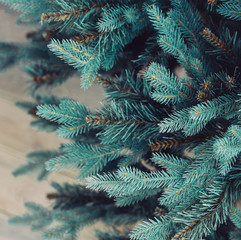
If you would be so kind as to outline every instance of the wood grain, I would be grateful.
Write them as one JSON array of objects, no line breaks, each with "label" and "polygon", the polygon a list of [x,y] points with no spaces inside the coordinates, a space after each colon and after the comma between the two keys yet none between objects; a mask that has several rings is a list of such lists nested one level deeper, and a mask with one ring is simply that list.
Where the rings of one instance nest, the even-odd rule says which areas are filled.
[{"label": "wood grain", "polygon": [[[24,201],[34,201],[47,206],[51,203],[46,198],[47,192],[52,192],[52,188],[49,186],[50,181],[65,182],[74,182],[74,173],[70,172],[59,174],[51,174],[47,181],[39,182],[35,180],[35,175],[26,176],[15,178],[12,175],[12,171],[21,164],[25,163],[25,156],[28,152],[40,149],[56,149],[60,143],[66,142],[66,140],[57,138],[54,133],[49,134],[42,132],[38,132],[30,127],[29,124],[32,118],[22,111],[15,107],[15,102],[23,100],[31,100],[28,96],[26,89],[28,78],[20,69],[21,66],[16,66],[0,74],[0,164],[0,180],[1,184],[0,193],[0,240],[37,240],[42,239],[40,233],[33,233],[26,227],[22,227],[10,226],[7,221],[10,216],[21,214],[25,212],[23,205]],[[87,105],[92,109],[99,106],[99,102],[103,99],[103,90],[97,86],[92,87],[87,91],[80,90],[80,81],[79,77],[74,77],[63,85],[58,87],[54,90],[54,94],[63,97],[69,97],[79,101]],[[17,41],[25,41],[25,35],[27,31],[32,31],[35,27],[21,27],[15,25],[15,16],[7,15],[0,8],[0,41],[12,42]],[[88,229],[80,233],[80,239],[91,239],[92,232]]]}]

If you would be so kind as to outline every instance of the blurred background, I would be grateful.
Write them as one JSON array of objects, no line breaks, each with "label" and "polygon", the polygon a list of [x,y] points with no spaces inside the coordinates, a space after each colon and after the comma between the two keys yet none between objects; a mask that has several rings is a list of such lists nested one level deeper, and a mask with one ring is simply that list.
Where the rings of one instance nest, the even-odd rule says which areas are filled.
[{"label": "blurred background", "polygon": [[[30,231],[28,227],[24,227],[12,226],[8,224],[8,218],[12,216],[22,214],[26,212],[23,205],[27,201],[33,201],[49,207],[50,203],[46,198],[46,194],[53,191],[49,184],[51,181],[64,182],[74,182],[75,174],[71,172],[61,173],[54,173],[49,176],[48,180],[38,182],[35,175],[21,176],[15,179],[12,175],[12,171],[21,164],[26,163],[25,156],[28,152],[41,149],[57,149],[60,143],[66,142],[66,140],[58,138],[54,133],[50,133],[38,132],[30,127],[29,124],[32,118],[14,105],[16,101],[31,100],[26,90],[28,77],[21,69],[21,65],[17,65],[0,74],[0,180],[1,184],[0,191],[0,240],[37,240],[42,239],[40,233],[34,233]],[[80,90],[80,80],[77,76],[73,77],[64,84],[54,89],[54,93],[58,96],[69,97],[79,101],[93,109],[99,106],[99,102],[103,99],[103,90],[98,86],[94,86],[86,91]],[[24,42],[26,33],[35,30],[37,26],[17,26],[15,23],[17,14],[0,4],[0,41],[7,42]],[[91,239],[91,231],[84,231],[81,235],[80,239]]]}]

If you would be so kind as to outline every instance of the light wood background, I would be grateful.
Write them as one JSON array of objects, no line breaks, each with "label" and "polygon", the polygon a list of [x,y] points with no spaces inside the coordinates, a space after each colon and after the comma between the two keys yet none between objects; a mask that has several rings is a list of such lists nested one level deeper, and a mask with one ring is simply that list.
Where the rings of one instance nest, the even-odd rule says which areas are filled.
[{"label": "light wood background", "polygon": [[[46,194],[53,191],[49,184],[53,180],[59,182],[74,182],[72,173],[59,174],[55,173],[51,175],[47,181],[39,182],[35,181],[35,175],[14,178],[11,173],[19,165],[25,163],[25,156],[28,152],[40,149],[56,149],[60,143],[67,140],[58,139],[54,133],[50,134],[39,132],[29,126],[29,122],[31,121],[31,117],[24,112],[15,107],[15,102],[22,100],[31,100],[26,91],[26,86],[27,76],[20,70],[20,66],[16,66],[0,74],[0,184],[0,240],[38,240],[42,239],[40,233],[34,233],[30,231],[28,227],[10,226],[7,221],[10,216],[18,215],[26,212],[22,204],[26,201],[34,201],[42,204],[46,206],[50,204],[46,198]],[[76,77],[70,80],[65,84],[53,91],[59,96],[66,96],[78,100],[92,108],[98,107],[100,101],[103,97],[103,90],[96,86],[92,87],[86,92],[80,89],[80,79]],[[20,42],[25,41],[26,32],[36,29],[33,27],[24,27],[15,25],[16,16],[12,15],[6,15],[0,3],[0,41],[11,42]],[[80,234],[80,239],[91,239],[91,231],[85,231]]]}]

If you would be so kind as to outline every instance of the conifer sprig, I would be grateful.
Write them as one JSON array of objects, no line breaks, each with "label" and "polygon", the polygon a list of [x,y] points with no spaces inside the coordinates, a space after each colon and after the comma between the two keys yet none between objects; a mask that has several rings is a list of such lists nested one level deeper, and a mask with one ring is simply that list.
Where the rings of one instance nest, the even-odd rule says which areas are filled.
[{"label": "conifer sprig", "polygon": [[[62,145],[58,151],[41,151],[30,154],[29,162],[15,171],[15,176],[33,170],[40,170],[40,179],[47,174],[47,170],[52,172],[75,168],[78,172],[77,182],[85,181],[89,189],[78,185],[54,185],[56,192],[47,195],[54,202],[50,210],[34,204],[25,204],[31,213],[11,219],[13,223],[25,223],[43,231],[45,240],[58,238],[77,239],[81,228],[98,220],[102,221],[109,225],[125,225],[125,230],[114,234],[106,233],[97,233],[98,238],[127,240],[129,235],[132,240],[162,239],[219,240],[240,239],[240,211],[236,207],[241,192],[240,135],[240,104],[241,60],[240,20],[241,4],[235,0],[208,0],[203,2],[191,0],[142,0],[86,0],[54,0],[50,1],[0,0],[22,12],[18,22],[41,22],[42,26],[40,30],[28,35],[30,45],[0,43],[0,70],[20,61],[26,62],[25,70],[31,77],[31,92],[37,103],[18,103],[21,107],[36,119],[33,125],[48,131],[56,131],[59,136],[70,139],[71,143]],[[106,91],[106,99],[97,110],[91,110],[74,100],[39,96],[40,90],[49,86],[53,87],[66,81],[72,74],[80,73],[82,87],[87,88],[96,83],[101,85]],[[48,227],[53,222],[59,222],[58,226]],[[133,228],[129,224],[143,222]]]}]

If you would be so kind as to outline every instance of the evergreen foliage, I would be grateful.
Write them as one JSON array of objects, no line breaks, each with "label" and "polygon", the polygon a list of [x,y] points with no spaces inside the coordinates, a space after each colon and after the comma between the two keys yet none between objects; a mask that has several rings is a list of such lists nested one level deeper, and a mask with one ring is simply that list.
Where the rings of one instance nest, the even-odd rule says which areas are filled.
[{"label": "evergreen foliage", "polygon": [[[23,46],[19,44],[0,43],[0,70],[4,69],[18,61],[27,62],[25,69],[32,79],[30,91],[35,100],[35,103],[17,103],[38,120],[31,124],[42,130],[55,131],[61,137],[69,139],[70,143],[61,145],[58,151],[42,151],[29,154],[30,161],[13,172],[16,176],[40,168],[39,180],[49,171],[54,172],[73,168],[78,170],[77,185],[61,185],[54,183],[55,193],[48,194],[48,198],[55,201],[49,209],[33,203],[25,203],[30,213],[12,218],[10,222],[30,225],[33,230],[42,230],[44,239],[78,239],[78,232],[85,226],[100,220],[111,226],[113,231],[96,232],[97,239],[129,239],[133,240],[182,239],[198,240],[233,239],[241,239],[241,211],[237,208],[241,190],[241,127],[240,122],[241,42],[240,21],[241,3],[235,0],[207,0],[203,1],[185,0],[139,0],[54,0],[48,1],[0,0],[13,8],[22,12],[17,23],[34,23],[41,22],[41,28],[31,35],[29,43]],[[82,104],[67,98],[61,99],[51,96],[43,96],[40,91],[50,86],[55,86],[63,82],[74,73],[80,74],[82,87],[87,88],[94,84],[100,84],[106,90],[106,100],[99,109],[91,110]],[[185,74],[180,77],[177,73],[177,68],[185,70]],[[122,225],[121,229],[116,229],[116,225]],[[13,58],[16,51],[18,58]],[[54,222],[54,228],[49,227]]]}]

